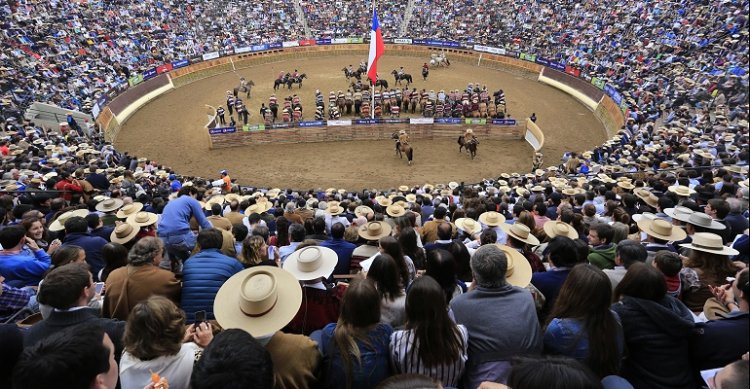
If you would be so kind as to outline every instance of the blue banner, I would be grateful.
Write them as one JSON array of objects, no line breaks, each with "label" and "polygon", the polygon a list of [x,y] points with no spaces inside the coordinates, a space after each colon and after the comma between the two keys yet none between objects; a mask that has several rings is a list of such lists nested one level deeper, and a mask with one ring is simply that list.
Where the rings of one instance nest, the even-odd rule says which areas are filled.
[{"label": "blue banner", "polygon": [[356,125],[366,125],[377,124],[382,123],[382,119],[356,119],[352,120],[352,123]]},{"label": "blue banner", "polygon": [[463,119],[461,118],[435,118],[434,121],[435,124],[461,124],[463,123]]},{"label": "blue banner", "polygon": [[181,60],[175,61],[171,63],[173,68],[174,69],[184,67],[188,65],[189,65],[189,61],[187,59],[183,59]]},{"label": "blue banner", "polygon": [[209,134],[212,135],[221,134],[236,133],[238,128],[234,127],[216,127],[218,128],[213,128],[209,129]]},{"label": "blue banner", "polygon": [[269,50],[270,48],[268,44],[263,44],[259,45],[252,45],[251,47],[251,51],[253,52]]},{"label": "blue banner", "polygon": [[549,61],[549,67],[559,71],[564,72],[565,68],[565,66],[564,64],[559,62]]},{"label": "blue banner", "polygon": [[509,126],[515,126],[516,124],[516,120],[514,119],[492,119],[491,123],[494,125]]},{"label": "blue banner", "polygon": [[424,39],[413,39],[411,44],[422,45],[435,46],[440,47],[461,48],[461,44],[457,42],[445,41],[440,40]]},{"label": "blue banner", "polygon": [[298,123],[299,128],[300,127],[313,127],[326,126],[325,121],[319,120],[317,121],[302,121]]},{"label": "blue banner", "polygon": [[610,96],[617,105],[620,105],[622,101],[622,97],[618,91],[610,84],[607,84],[604,86],[604,90],[607,95]]},{"label": "blue banner", "polygon": [[316,44],[319,45],[330,45],[331,43],[331,39],[329,38],[326,38],[322,39],[316,39]]},{"label": "blue banner", "polygon": [[282,48],[282,42],[276,42],[268,44],[268,48],[271,49],[275,49]]},{"label": "blue banner", "polygon": [[156,68],[153,68],[148,70],[143,73],[143,79],[146,80],[154,77],[157,75],[157,71]]},{"label": "blue banner", "polygon": [[381,119],[381,123],[388,124],[408,124],[410,119],[406,118],[384,118],[386,119]]},{"label": "blue banner", "polygon": [[288,128],[292,127],[291,123],[272,123],[270,126],[270,128],[275,129],[284,128]]},{"label": "blue banner", "polygon": [[547,59],[539,57],[536,58],[536,63],[537,63],[541,64],[545,66],[549,66],[549,61]]}]

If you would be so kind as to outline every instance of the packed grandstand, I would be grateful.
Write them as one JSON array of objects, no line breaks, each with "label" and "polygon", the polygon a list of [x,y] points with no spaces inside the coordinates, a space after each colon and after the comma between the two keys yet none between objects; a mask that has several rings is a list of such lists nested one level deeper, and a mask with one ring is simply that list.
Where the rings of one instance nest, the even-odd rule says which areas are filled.
[{"label": "packed grandstand", "polygon": [[[125,388],[266,388],[406,388],[411,387],[510,388],[747,388],[749,339],[748,236],[748,1],[588,1],[464,2],[448,0],[377,1],[383,34],[388,43],[416,42],[487,51],[548,65],[598,87],[621,107],[625,119],[616,135],[593,150],[570,150],[559,163],[536,158],[530,172],[503,172],[477,183],[447,182],[366,190],[247,187],[222,170],[213,177],[189,177],[147,158],[117,151],[92,120],[112,98],[152,72],[293,41],[324,42],[345,38],[368,42],[371,2],[317,0],[205,1],[10,1],[0,3],[0,117],[2,121],[0,203],[0,332],[0,387],[26,388],[113,386]],[[24,112],[37,101],[93,115],[86,123],[70,117],[61,128],[45,128],[24,118]]]}]

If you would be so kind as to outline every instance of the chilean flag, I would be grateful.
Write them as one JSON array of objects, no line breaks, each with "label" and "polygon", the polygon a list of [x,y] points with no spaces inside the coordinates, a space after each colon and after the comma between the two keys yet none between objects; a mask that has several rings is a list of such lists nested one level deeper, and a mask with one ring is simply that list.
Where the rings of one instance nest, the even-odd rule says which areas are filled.
[{"label": "chilean flag", "polygon": [[385,48],[379,23],[376,10],[373,15],[371,35],[370,36],[370,41],[368,61],[367,75],[373,84],[377,81],[377,62],[384,52]]}]

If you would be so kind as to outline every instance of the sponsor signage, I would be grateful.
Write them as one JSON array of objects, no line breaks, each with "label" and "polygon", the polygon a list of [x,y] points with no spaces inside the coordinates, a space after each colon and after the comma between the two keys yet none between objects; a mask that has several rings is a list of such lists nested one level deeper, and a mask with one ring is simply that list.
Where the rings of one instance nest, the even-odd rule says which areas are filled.
[{"label": "sponsor signage", "polygon": [[[375,124],[382,123],[382,119],[370,118],[372,119],[356,119],[352,122],[356,125],[370,125]],[[329,121],[329,126],[331,121]]]},{"label": "sponsor signage", "polygon": [[224,134],[234,133],[238,132],[236,127],[216,127],[218,128],[213,128],[209,129],[209,134],[211,135]]},{"label": "sponsor signage", "polygon": [[148,70],[143,73],[143,80],[147,80],[156,76],[157,74],[157,69],[155,68],[153,68]]},{"label": "sponsor signage", "polygon": [[515,126],[517,122],[516,121],[515,119],[492,119],[491,122],[493,125],[508,126]]},{"label": "sponsor signage", "polygon": [[242,132],[256,131],[265,130],[265,125],[263,124],[259,124],[257,125],[243,125],[242,130],[244,131]]},{"label": "sponsor signage", "polygon": [[235,52],[236,54],[240,54],[252,51],[252,47],[250,46],[246,46],[244,47],[243,47],[235,49]]},{"label": "sponsor signage", "polygon": [[335,38],[331,40],[332,45],[333,44],[347,44],[349,43],[349,39],[347,38]]},{"label": "sponsor signage", "polygon": [[319,120],[315,121],[302,121],[298,123],[299,128],[300,127],[315,127],[326,126],[325,121]]},{"label": "sponsor signage", "polygon": [[479,45],[474,45],[473,48],[476,51],[484,52],[501,55],[505,55],[506,54],[506,50],[502,48],[498,48],[494,47]]},{"label": "sponsor signage", "polygon": [[549,61],[549,67],[561,72],[564,72],[565,70],[565,65],[559,62],[551,61]]},{"label": "sponsor signage", "polygon": [[412,44],[412,39],[408,38],[395,38],[394,40],[393,38],[393,43],[398,44]]},{"label": "sponsor signage", "polygon": [[282,47],[286,48],[293,47],[297,47],[299,46],[299,42],[297,41],[284,41],[286,42],[282,42]]},{"label": "sponsor signage", "polygon": [[276,42],[268,44],[269,49],[275,49],[282,48],[282,42]]},{"label": "sponsor signage", "polygon": [[353,38],[348,38],[348,43],[355,44],[359,44],[364,43],[364,39],[361,37],[351,37]]},{"label": "sponsor signage", "polygon": [[217,51],[209,53],[207,53],[202,55],[203,60],[209,60],[219,58],[219,52]]},{"label": "sponsor signage", "polygon": [[460,124],[463,122],[461,118],[434,118],[434,123],[437,124]]},{"label": "sponsor signage", "polygon": [[595,86],[600,89],[604,89],[606,82],[603,80],[597,77],[593,77],[591,80],[591,84],[592,84]]},{"label": "sponsor signage", "polygon": [[329,38],[324,38],[320,39],[316,39],[316,44],[319,45],[328,45],[332,44],[332,40]]},{"label": "sponsor signage", "polygon": [[348,126],[352,124],[352,120],[329,120],[326,122],[327,126]]},{"label": "sponsor signage", "polygon": [[435,121],[435,119],[433,118],[410,118],[409,121],[410,124],[433,124]]},{"label": "sponsor signage", "polygon": [[172,64],[170,63],[166,64],[164,64],[157,67],[156,70],[157,74],[161,74],[172,70]]},{"label": "sponsor signage", "polygon": [[381,119],[381,122],[385,124],[408,124],[410,119],[406,118],[384,118],[386,119]]},{"label": "sponsor signage", "polygon": [[536,62],[536,58],[537,58],[536,54],[524,53],[520,53],[519,57],[520,59],[532,62]]},{"label": "sponsor signage", "polygon": [[267,50],[269,49],[269,45],[265,44],[261,44],[259,45],[252,45],[251,47],[251,51],[254,52]]},{"label": "sponsor signage", "polygon": [[619,106],[622,102],[622,95],[610,84],[606,84],[604,88],[605,93],[612,98],[615,103]]},{"label": "sponsor signage", "polygon": [[131,87],[136,85],[142,82],[143,80],[143,75],[139,74],[137,74],[135,75],[129,79],[128,78],[128,83]]},{"label": "sponsor signage", "polygon": [[299,46],[314,46],[316,43],[317,42],[313,39],[307,39],[305,40],[299,40]]},{"label": "sponsor signage", "polygon": [[289,128],[293,126],[292,125],[291,123],[272,123],[270,126],[271,130],[272,129]]},{"label": "sponsor signage", "polygon": [[566,66],[565,69],[565,73],[572,75],[576,77],[580,77],[581,71],[578,69],[571,66]]},{"label": "sponsor signage", "polygon": [[466,124],[473,125],[485,125],[487,122],[487,120],[482,118],[483,119],[473,118],[466,118],[464,123]]},{"label": "sponsor signage", "polygon": [[173,69],[181,68],[189,65],[189,61],[187,59],[183,59],[181,60],[175,61],[171,63]]}]

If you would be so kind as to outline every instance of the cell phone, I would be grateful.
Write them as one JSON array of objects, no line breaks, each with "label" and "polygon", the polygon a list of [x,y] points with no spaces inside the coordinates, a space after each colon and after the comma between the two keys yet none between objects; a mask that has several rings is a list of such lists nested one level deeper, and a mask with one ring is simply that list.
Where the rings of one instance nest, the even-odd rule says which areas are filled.
[{"label": "cell phone", "polygon": [[195,324],[199,324],[206,321],[206,311],[202,310],[195,312]]},{"label": "cell phone", "polygon": [[99,282],[95,283],[95,289],[97,294],[101,294],[104,288],[105,283],[103,282]]}]

